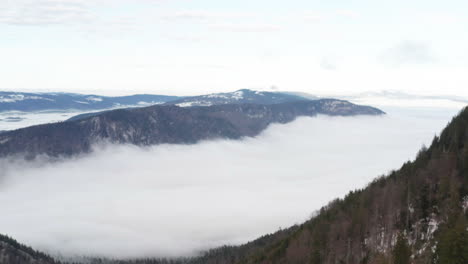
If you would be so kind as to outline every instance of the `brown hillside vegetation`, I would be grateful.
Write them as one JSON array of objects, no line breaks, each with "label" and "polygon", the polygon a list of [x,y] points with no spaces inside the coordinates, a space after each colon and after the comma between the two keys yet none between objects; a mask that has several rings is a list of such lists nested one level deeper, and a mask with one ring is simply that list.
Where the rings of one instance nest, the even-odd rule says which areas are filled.
[{"label": "brown hillside vegetation", "polygon": [[443,264],[468,264],[468,109],[465,109],[445,128],[439,137],[435,137],[429,148],[423,147],[414,161],[406,163],[398,170],[376,179],[365,188],[351,192],[343,199],[337,199],[318,211],[315,217],[300,225],[268,235],[241,246],[227,246],[212,250],[199,257],[191,259],[167,260],[148,259],[124,261],[96,260],[96,263],[132,263],[215,264],[257,263],[268,264],[286,263],[329,264],[405,264],[409,263],[418,264],[426,263]]},{"label": "brown hillside vegetation", "polygon": [[422,148],[414,162],[407,162],[398,170],[375,180],[364,189],[350,192],[344,199],[336,200],[321,209],[317,216],[300,226],[298,230],[283,240],[239,261],[241,263],[309,263],[313,264],[358,263],[380,264],[389,263],[421,263],[464,264],[468,262],[468,109],[464,109],[446,128],[439,137],[435,137],[429,149]]}]

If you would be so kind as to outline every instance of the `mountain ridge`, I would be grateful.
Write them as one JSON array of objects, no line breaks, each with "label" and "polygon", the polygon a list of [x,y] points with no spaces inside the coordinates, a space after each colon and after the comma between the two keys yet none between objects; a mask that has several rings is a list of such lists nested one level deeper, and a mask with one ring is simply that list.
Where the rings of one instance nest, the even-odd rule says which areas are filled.
[{"label": "mountain ridge", "polygon": [[64,93],[34,93],[14,92],[0,91],[0,112],[11,111],[21,111],[26,112],[50,110],[67,110],[71,109],[80,110],[94,110],[133,106],[144,106],[164,103],[173,100],[181,98],[177,96],[143,94],[139,94],[126,96],[115,96],[117,97],[86,94]]},{"label": "mountain ridge", "polygon": [[248,89],[243,89],[228,93],[217,93],[195,96],[186,97],[165,103],[166,104],[171,104],[183,107],[202,106],[208,106],[224,104],[277,104],[296,101],[304,101],[311,100],[298,95],[294,95],[282,92],[255,91]]},{"label": "mountain ridge", "polygon": [[248,89],[242,89],[232,92],[214,93],[192,96],[180,96],[145,94],[137,94],[125,96],[105,96],[90,94],[66,93],[39,93],[17,92],[0,91],[0,112],[13,111],[31,112],[35,111],[72,110],[100,110],[130,107],[141,107],[158,104],[168,104],[177,105],[182,107],[199,106],[208,106],[222,104],[242,104],[246,103],[263,104],[273,104],[304,100],[310,100],[303,97],[282,92],[278,92],[256,91]]},{"label": "mountain ridge", "polygon": [[31,157],[44,154],[54,157],[63,156],[69,156],[90,151],[93,144],[100,141],[104,141],[145,146],[168,143],[173,144],[192,144],[201,140],[222,138],[233,139],[238,139],[245,136],[254,136],[261,132],[271,123],[285,123],[290,122],[299,116],[314,116],[318,114],[337,115],[381,115],[385,113],[380,110],[372,107],[355,105],[346,101],[330,99],[323,99],[314,101],[303,101],[279,104],[264,105],[252,104],[221,105],[185,108],[172,105],[156,105],[144,108],[122,109],[105,112],[101,114],[73,121],[42,125],[4,132],[0,134],[0,156],[6,156],[14,154],[24,154]]}]

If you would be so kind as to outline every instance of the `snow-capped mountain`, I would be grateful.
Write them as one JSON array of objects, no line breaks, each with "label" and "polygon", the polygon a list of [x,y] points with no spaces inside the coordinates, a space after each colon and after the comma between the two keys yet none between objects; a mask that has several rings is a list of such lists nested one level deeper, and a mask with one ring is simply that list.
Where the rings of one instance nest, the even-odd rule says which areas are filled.
[{"label": "snow-capped mountain", "polygon": [[205,95],[185,97],[175,96],[143,94],[127,96],[115,97],[69,93],[34,93],[12,92],[0,92],[0,130],[10,130],[47,123],[64,121],[70,118],[75,119],[96,115],[102,112],[120,108],[139,107],[161,104],[175,105],[183,107],[196,106],[205,106],[231,104],[243,104],[247,103],[267,105],[281,103],[297,101],[302,101],[310,99],[298,95],[294,95],[281,92],[270,92],[254,91],[245,89],[229,93],[216,93]]},{"label": "snow-capped mountain", "polygon": [[296,95],[288,94],[280,92],[274,92],[256,91],[247,89],[243,89],[234,92],[224,93],[216,93],[198,96],[186,97],[173,101],[169,102],[165,104],[174,104],[181,107],[202,106],[207,106],[229,104],[243,104],[247,103],[256,104],[266,104],[264,105],[283,103],[296,101],[300,101],[309,100],[309,99]]},{"label": "snow-capped mountain", "polygon": [[133,106],[147,106],[157,104],[169,104],[183,107],[196,106],[206,106],[226,104],[242,104],[246,103],[261,104],[275,104],[295,101],[310,100],[302,96],[278,92],[267,92],[244,89],[228,93],[216,93],[204,95],[184,97],[161,95],[142,94],[136,95],[115,97],[69,93],[33,93],[11,92],[0,92],[0,112],[13,111],[27,112],[57,110],[100,110]]},{"label": "snow-capped mountain", "polygon": [[70,93],[33,93],[11,92],[0,92],[0,112],[11,111],[19,111],[26,112],[50,110],[68,110],[72,109],[77,110],[93,110],[114,108],[130,106],[146,106],[156,104],[161,104],[173,100],[179,99],[180,97],[173,96],[144,94],[127,96],[113,97],[93,95],[76,94]]}]

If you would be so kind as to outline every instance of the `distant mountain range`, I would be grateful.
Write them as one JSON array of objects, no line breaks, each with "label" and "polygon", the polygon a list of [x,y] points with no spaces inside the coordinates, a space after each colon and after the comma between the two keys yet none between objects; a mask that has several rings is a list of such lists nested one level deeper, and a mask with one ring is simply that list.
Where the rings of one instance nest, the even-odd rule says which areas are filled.
[{"label": "distant mountain range", "polygon": [[144,94],[118,97],[112,97],[93,95],[89,95],[66,93],[32,93],[10,92],[0,92],[0,112],[7,111],[21,111],[26,112],[50,110],[67,110],[71,109],[80,110],[94,110],[115,108],[129,106],[146,106],[156,104],[160,104],[181,98],[174,96]]},{"label": "distant mountain range", "polygon": [[305,100],[276,104],[226,104],[201,107],[180,107],[176,105],[157,105],[141,108],[133,108],[114,110],[80,118],[70,121],[36,126],[0,133],[0,157],[15,154],[23,154],[29,157],[33,157],[40,154],[46,154],[50,156],[67,156],[90,151],[92,145],[97,142],[104,141],[116,143],[127,143],[144,146],[166,143],[181,144],[188,144],[195,143],[200,140],[221,138],[236,139],[246,136],[254,136],[261,132],[271,123],[286,123],[292,121],[299,116],[314,116],[318,114],[350,116],[355,115],[380,115],[385,113],[373,107],[356,105],[346,101],[331,99],[322,99],[313,101]]},{"label": "distant mountain range", "polygon": [[168,104],[177,105],[182,107],[197,106],[207,106],[225,104],[241,104],[245,103],[262,104],[273,104],[304,100],[310,100],[303,97],[280,92],[266,92],[244,89],[229,93],[216,93],[204,95],[183,97],[179,96],[141,94],[128,96],[113,97],[94,95],[90,95],[66,93],[32,93],[10,92],[0,92],[0,112],[11,111],[18,111],[27,112],[53,110],[100,110],[131,107],[141,107],[158,104]]},{"label": "distant mountain range", "polygon": [[[267,105],[301,101],[307,101],[312,99],[296,95],[280,92],[274,92],[256,91],[247,89],[243,89],[234,92],[226,93],[218,93],[196,96],[183,97],[163,103],[166,105],[175,105],[181,107],[207,106],[231,104],[258,104]],[[79,114],[67,120],[70,121],[81,119],[103,113],[107,111],[101,111],[103,112]]]},{"label": "distant mountain range", "polygon": [[[126,264],[301,264],[332,264],[339,263],[386,264],[390,263],[405,264],[468,264],[468,109],[464,109],[443,131],[439,137],[435,137],[430,147],[421,149],[414,161],[404,163],[400,169],[378,178],[363,189],[352,191],[342,199],[337,199],[325,206],[306,222],[265,236],[240,246],[226,246],[211,250],[198,257],[165,260],[148,258],[144,256],[139,260],[121,260],[117,261],[98,259],[89,263]],[[20,244],[11,238],[0,236],[0,263],[43,264],[52,264],[57,263],[54,259]],[[214,116],[219,116],[227,110],[230,116],[257,115],[253,108],[228,105],[214,107]],[[339,101],[319,101],[326,111],[338,114],[353,108],[352,104]],[[105,120],[109,121],[115,117],[105,115],[78,122],[91,123],[100,128]],[[318,108],[309,102],[300,102],[301,106],[290,111],[290,113],[299,113],[303,107]],[[183,112],[188,110],[170,105],[165,111]],[[163,110],[165,106],[157,106],[144,109],[149,112]],[[274,112],[276,107],[261,106]],[[128,117],[134,117],[132,111],[126,110]],[[372,111],[368,108],[354,107],[363,111]],[[198,111],[210,108],[192,108]]]},{"label": "distant mountain range", "polygon": [[[261,104],[273,104],[290,102],[304,100],[316,100],[324,98],[301,92],[292,92],[280,91],[276,92],[258,91],[243,89],[234,92],[224,93],[216,93],[194,96],[174,96],[162,95],[140,94],[128,96],[111,97],[107,96],[78,94],[72,93],[33,93],[11,92],[0,92],[0,112],[13,111],[29,112],[57,110],[75,110],[86,111],[105,110],[130,107],[141,107],[158,104],[171,104],[183,107],[200,106],[208,106],[224,104],[242,104],[246,103]],[[457,96],[434,96],[409,94],[397,91],[380,91],[378,92],[369,92],[350,95],[343,95],[327,97],[351,101],[360,104],[372,104],[397,105],[410,102],[416,105],[431,105],[431,102],[436,101],[440,102],[445,101],[444,105],[454,104],[455,106],[468,104],[468,99]]]}]

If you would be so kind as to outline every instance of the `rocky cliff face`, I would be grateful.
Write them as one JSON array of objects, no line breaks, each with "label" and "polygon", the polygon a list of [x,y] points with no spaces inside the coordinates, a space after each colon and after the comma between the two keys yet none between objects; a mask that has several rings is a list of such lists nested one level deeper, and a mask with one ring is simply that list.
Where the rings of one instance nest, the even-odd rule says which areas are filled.
[{"label": "rocky cliff face", "polygon": [[90,151],[93,144],[97,142],[104,141],[115,143],[125,143],[145,146],[165,143],[182,144],[191,144],[201,140],[221,138],[237,139],[246,136],[255,136],[272,123],[287,123],[299,116],[314,116],[318,114],[351,116],[352,115],[380,115],[384,113],[378,109],[366,106],[355,105],[346,101],[330,99],[325,99],[314,101],[302,101],[290,103],[269,105],[242,104],[236,105],[220,105],[208,107],[194,107],[186,108],[170,105],[164,106],[158,105],[144,108],[132,109],[124,109],[105,112],[99,115],[72,121],[31,127],[7,132],[0,134],[0,156],[5,156],[18,154],[33,157],[43,154],[51,156],[68,156]]}]

